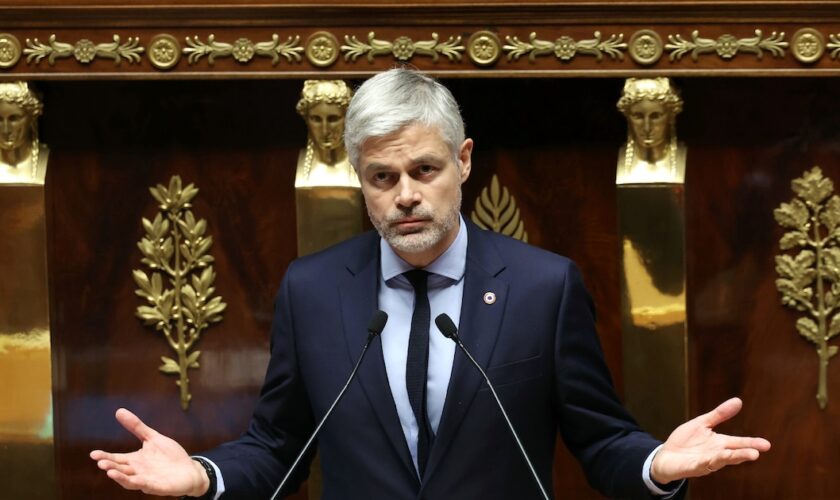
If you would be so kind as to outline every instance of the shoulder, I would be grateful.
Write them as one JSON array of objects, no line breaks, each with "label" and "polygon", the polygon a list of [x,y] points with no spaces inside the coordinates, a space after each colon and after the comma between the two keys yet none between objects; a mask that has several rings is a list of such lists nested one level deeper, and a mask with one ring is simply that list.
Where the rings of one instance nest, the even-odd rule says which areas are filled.
[{"label": "shoulder", "polygon": [[320,283],[331,282],[349,273],[353,274],[368,265],[378,260],[379,235],[374,231],[368,231],[315,253],[295,259],[289,266],[286,272],[286,279],[296,284],[312,281]]},{"label": "shoulder", "polygon": [[577,273],[577,267],[573,261],[567,257],[492,231],[482,229],[473,225],[470,229],[470,234],[473,242],[480,246],[494,248],[507,270],[512,270],[518,273],[526,273],[530,278],[537,279],[541,276],[549,275],[553,279],[571,272]]}]

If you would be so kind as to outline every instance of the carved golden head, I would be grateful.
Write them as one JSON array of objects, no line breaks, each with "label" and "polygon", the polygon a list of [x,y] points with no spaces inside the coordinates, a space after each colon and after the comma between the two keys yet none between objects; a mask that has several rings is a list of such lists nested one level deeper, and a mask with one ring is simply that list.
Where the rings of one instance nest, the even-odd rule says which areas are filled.
[{"label": "carved golden head", "polygon": [[343,80],[306,80],[295,110],[304,118],[307,125],[310,138],[321,152],[326,152],[343,147],[344,119],[352,94],[351,90]]},{"label": "carved golden head", "polygon": [[618,108],[628,120],[628,135],[640,148],[659,148],[665,146],[675,133],[675,116],[682,111],[683,101],[667,77],[638,79],[632,77],[626,80],[622,95],[617,104]]},{"label": "carved golden head", "polygon": [[43,108],[41,101],[35,93],[28,86],[26,82],[0,83],[0,149],[7,151],[12,151],[28,145],[30,141],[37,137],[37,117],[41,115]]}]

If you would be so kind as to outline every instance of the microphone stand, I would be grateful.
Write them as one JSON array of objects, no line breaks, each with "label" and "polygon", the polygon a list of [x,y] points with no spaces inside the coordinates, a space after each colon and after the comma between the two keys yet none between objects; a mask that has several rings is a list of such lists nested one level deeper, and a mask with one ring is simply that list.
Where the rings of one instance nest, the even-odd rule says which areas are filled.
[{"label": "microphone stand", "polygon": [[297,467],[299,463],[314,441],[324,424],[346,392],[356,373],[371,343],[382,331],[387,321],[387,314],[380,310],[377,310],[372,317],[368,327],[369,335],[361,353],[350,374],[347,381],[333,402],[312,433],[281,482],[269,500],[274,500],[288,481],[291,475]]},{"label": "microphone stand", "polygon": [[511,422],[503,405],[493,385],[483,369],[470,353],[460,339],[457,333],[457,328],[454,324],[449,316],[444,313],[436,317],[435,322],[441,332],[445,336],[455,342],[483,377],[486,382],[523,457],[526,462],[531,473],[545,500],[551,500],[545,489],[514,427]]}]

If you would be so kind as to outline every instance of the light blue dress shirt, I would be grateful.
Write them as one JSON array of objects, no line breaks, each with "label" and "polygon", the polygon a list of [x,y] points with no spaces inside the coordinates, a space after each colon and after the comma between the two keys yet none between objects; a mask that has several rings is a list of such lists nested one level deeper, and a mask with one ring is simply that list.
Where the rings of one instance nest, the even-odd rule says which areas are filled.
[{"label": "light blue dress shirt", "polygon": [[[388,381],[400,421],[416,471],[417,461],[418,425],[408,398],[405,375],[410,329],[415,297],[413,287],[402,274],[415,268],[399,257],[385,241],[380,240],[381,268],[378,297],[379,308],[388,314],[389,319],[381,335],[382,348]],[[428,294],[432,319],[443,313],[449,315],[457,326],[460,317],[466,261],[467,239],[465,223],[460,219],[460,228],[455,240],[445,252],[424,269],[430,273],[428,280]],[[427,390],[427,413],[433,432],[437,433],[451,374],[456,346],[453,341],[443,336],[432,321],[429,336],[429,348]]]}]

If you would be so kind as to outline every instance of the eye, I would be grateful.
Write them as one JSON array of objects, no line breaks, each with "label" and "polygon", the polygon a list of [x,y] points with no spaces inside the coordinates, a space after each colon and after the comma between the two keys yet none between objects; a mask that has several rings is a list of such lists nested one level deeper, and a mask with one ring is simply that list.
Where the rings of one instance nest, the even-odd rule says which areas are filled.
[{"label": "eye", "polygon": [[417,169],[418,174],[422,176],[426,176],[431,174],[435,172],[437,170],[434,166],[426,164],[421,164]]},{"label": "eye", "polygon": [[373,174],[373,181],[378,183],[382,183],[388,180],[389,176],[388,172],[380,171]]}]

